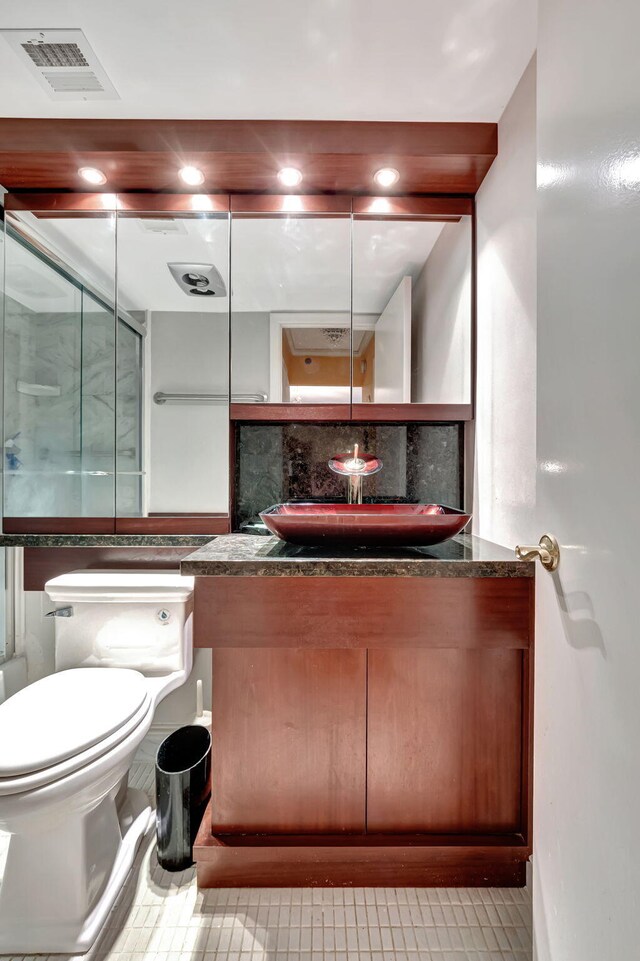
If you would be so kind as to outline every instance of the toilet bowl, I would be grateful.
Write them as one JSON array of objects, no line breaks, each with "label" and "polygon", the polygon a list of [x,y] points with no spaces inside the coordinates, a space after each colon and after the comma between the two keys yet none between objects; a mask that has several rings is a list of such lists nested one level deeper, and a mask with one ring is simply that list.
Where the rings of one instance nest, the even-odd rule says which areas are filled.
[{"label": "toilet bowl", "polygon": [[146,794],[128,787],[128,771],[138,747],[148,731],[158,702],[187,679],[192,664],[192,579],[168,572],[74,572],[48,581],[45,589],[56,606],[66,605],[66,616],[55,618],[56,672],[28,686],[0,705],[0,829],[11,835],[0,891],[0,954],[84,953],[92,946],[129,872],[141,840],[153,824],[155,815]]}]

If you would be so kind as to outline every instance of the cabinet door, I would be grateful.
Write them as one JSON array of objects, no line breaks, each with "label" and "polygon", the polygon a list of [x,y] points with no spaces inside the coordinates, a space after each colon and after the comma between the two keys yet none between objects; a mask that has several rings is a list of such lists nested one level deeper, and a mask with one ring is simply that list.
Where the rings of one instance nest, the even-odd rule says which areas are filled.
[{"label": "cabinet door", "polygon": [[213,691],[212,828],[214,833],[314,833],[363,832],[365,827],[366,725],[366,650],[308,650],[263,648],[259,649],[214,649],[213,654]]},{"label": "cabinet door", "polygon": [[398,649],[368,651],[368,679],[367,830],[371,832],[444,833],[512,833],[520,827],[522,688],[523,653],[519,650]]}]

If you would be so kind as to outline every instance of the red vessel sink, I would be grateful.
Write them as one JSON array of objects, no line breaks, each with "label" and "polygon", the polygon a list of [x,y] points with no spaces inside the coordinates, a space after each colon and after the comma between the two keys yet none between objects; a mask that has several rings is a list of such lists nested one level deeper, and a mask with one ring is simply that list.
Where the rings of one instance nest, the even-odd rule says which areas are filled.
[{"label": "red vessel sink", "polygon": [[446,540],[461,532],[472,516],[446,506],[434,504],[345,504],[285,503],[274,506],[260,513],[260,517],[269,530],[280,538],[290,543],[307,546],[379,546],[396,547],[432,545]]}]

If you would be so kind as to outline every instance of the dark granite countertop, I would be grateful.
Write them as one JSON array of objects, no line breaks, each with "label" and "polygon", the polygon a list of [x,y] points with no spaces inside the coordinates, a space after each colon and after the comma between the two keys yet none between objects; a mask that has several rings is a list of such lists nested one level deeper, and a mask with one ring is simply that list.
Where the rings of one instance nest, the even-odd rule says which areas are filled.
[{"label": "dark granite countertop", "polygon": [[210,543],[215,537],[211,534],[140,534],[130,535],[108,534],[66,534],[45,533],[41,534],[0,534],[0,547],[22,546],[27,547],[122,547],[198,547]]},{"label": "dark granite countertop", "polygon": [[510,550],[469,534],[462,534],[444,543],[430,547],[396,549],[352,548],[348,549],[308,548],[291,545],[276,538],[244,534],[231,534],[222,536],[182,559],[181,567],[182,574],[201,576],[225,575],[286,576],[407,576],[450,577],[535,577],[535,563],[519,561]]}]

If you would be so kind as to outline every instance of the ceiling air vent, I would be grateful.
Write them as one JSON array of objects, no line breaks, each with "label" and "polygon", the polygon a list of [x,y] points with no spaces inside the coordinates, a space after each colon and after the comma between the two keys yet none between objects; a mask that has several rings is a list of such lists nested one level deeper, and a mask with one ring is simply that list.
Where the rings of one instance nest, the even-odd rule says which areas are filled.
[{"label": "ceiling air vent", "polygon": [[24,64],[53,100],[112,100],[120,98],[81,29],[20,30],[16,29],[6,29],[0,31],[10,45],[18,54]]}]

